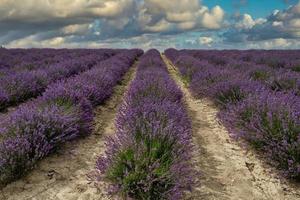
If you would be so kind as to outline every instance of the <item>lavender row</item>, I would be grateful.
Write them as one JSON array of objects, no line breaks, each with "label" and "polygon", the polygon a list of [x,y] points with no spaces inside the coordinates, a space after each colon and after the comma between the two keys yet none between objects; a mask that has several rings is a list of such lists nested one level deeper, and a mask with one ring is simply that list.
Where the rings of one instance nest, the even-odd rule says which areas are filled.
[{"label": "lavender row", "polygon": [[[214,93],[215,89],[207,86],[216,82],[220,82],[224,80],[226,85],[228,78],[232,82],[237,82],[242,81],[244,86],[250,81],[249,85],[260,85],[265,88],[277,92],[292,93],[298,96],[300,95],[300,78],[299,74],[288,69],[280,68],[277,69],[264,65],[241,61],[230,57],[228,57],[226,61],[222,62],[211,60],[218,60],[209,58],[198,59],[191,56],[187,53],[196,51],[197,50],[191,51],[187,50],[183,51],[178,51],[174,49],[170,49],[165,52],[173,63],[176,63],[184,77],[186,81],[191,81],[193,78],[193,84],[191,84],[192,90],[196,96],[206,95],[210,95],[210,93]],[[215,87],[223,87],[221,84]],[[200,74],[196,72],[200,70]],[[248,88],[252,90],[254,88]]]},{"label": "lavender row", "polygon": [[[35,56],[29,55],[22,57],[23,60],[18,61],[10,61],[10,67],[0,67],[0,76],[1,78],[7,75],[24,71],[34,70],[44,68],[50,66],[48,65],[56,64],[65,60],[78,57],[81,56],[85,56],[91,53],[90,51],[82,51],[78,52],[69,50],[63,51],[50,51],[49,53],[43,52],[46,50],[41,50],[40,54]],[[17,59],[19,58],[14,58]]]},{"label": "lavender row", "polygon": [[33,63],[47,64],[53,62],[53,57],[66,54],[73,55],[87,53],[95,50],[75,49],[77,50],[65,49],[10,49],[0,48],[0,70],[13,68],[14,67],[19,67],[29,65]]},{"label": "lavender row", "polygon": [[10,106],[18,104],[25,101],[30,98],[38,96],[43,92],[48,85],[58,80],[69,77],[89,69],[99,62],[108,58],[115,54],[114,50],[97,50],[83,57],[75,58],[68,59],[53,65],[48,66],[42,69],[32,70],[28,71],[24,71],[17,73],[12,73],[6,76],[1,77],[0,84],[0,110],[3,110]]},{"label": "lavender row", "polygon": [[[200,60],[179,52],[173,49],[165,52],[176,64],[183,77],[188,80],[189,88],[193,95],[199,98],[204,97],[208,97],[221,107],[221,109],[218,115],[223,124],[229,129],[233,137],[242,139],[248,144],[264,154],[267,161],[271,164],[279,169],[287,177],[300,180],[300,108],[299,85],[299,77],[292,72],[281,69],[276,70],[264,65],[245,65],[242,67],[235,66],[232,58],[228,58],[229,62],[227,64],[217,65],[204,59]],[[298,87],[290,87],[293,83],[295,77],[295,82]],[[274,73],[278,74],[270,78],[269,76]]]},{"label": "lavender row", "polygon": [[240,62],[249,62],[253,64],[263,65],[268,66],[275,69],[282,68],[288,69],[296,72],[300,71],[300,50],[249,50],[245,51],[231,50],[223,50],[219,51],[211,50],[181,50],[179,54],[184,54],[189,55],[202,60],[209,60],[215,64],[223,64],[223,65],[227,63],[231,60],[236,60]]},{"label": "lavender row", "polygon": [[142,50],[127,50],[107,60],[97,64],[94,68],[72,78],[60,81],[55,84],[48,87],[41,97],[22,105],[16,110],[4,118],[0,125],[0,185],[10,182],[20,177],[33,168],[37,161],[43,158],[56,149],[57,147],[65,142],[81,136],[85,136],[91,132],[93,117],[93,107],[100,104],[112,94],[114,86],[121,80],[122,76],[129,68],[138,56],[142,54]]},{"label": "lavender row", "polygon": [[96,164],[96,180],[109,180],[112,185],[107,190],[112,194],[117,194],[125,198],[136,199],[181,199],[184,189],[189,189],[192,185],[193,181],[192,177],[194,173],[191,164],[191,124],[182,101],[183,94],[168,74],[166,67],[157,50],[149,50],[140,60],[135,78],[131,84],[117,115],[116,124],[117,129],[116,134],[112,137],[108,138],[106,145],[107,149],[104,155],[100,156]]},{"label": "lavender row", "polygon": [[75,51],[64,49],[57,50],[53,49],[9,49],[1,48],[0,51],[0,70],[4,69],[8,69],[12,67],[24,65],[38,61],[42,60],[48,57],[50,59],[52,58],[51,57],[55,55],[69,53],[74,52]]},{"label": "lavender row", "polygon": [[[14,73],[25,71],[41,69],[47,67],[50,65],[54,65],[69,59],[76,58],[78,59],[82,57],[97,53],[100,54],[106,53],[111,54],[112,50],[110,49],[56,49],[31,49],[22,51],[27,52],[25,55],[18,57],[18,55],[14,56],[11,55],[14,60],[10,60],[9,67],[0,67],[0,76],[2,77],[9,74]],[[122,51],[122,48],[117,50],[113,50],[114,54],[116,54]],[[0,59],[4,56],[0,53]],[[14,50],[6,50],[9,52]]]}]

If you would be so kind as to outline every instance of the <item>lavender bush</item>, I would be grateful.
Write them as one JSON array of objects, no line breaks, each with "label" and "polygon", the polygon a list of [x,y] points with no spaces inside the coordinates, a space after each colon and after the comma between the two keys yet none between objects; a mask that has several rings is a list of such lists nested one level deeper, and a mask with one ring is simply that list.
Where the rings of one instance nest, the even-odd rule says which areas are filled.
[{"label": "lavender bush", "polygon": [[26,171],[31,169],[34,166],[35,162],[47,155],[52,150],[56,148],[60,144],[77,136],[80,130],[87,125],[84,123],[90,123],[90,121],[84,121],[82,118],[83,111],[78,106],[70,105],[65,101],[65,105],[43,105],[38,107],[34,104],[23,106],[15,112],[0,125],[5,127],[1,135],[2,136],[1,140],[0,149],[1,160],[0,165],[0,183],[4,184],[16,179],[23,175]]},{"label": "lavender bush", "polygon": [[230,129],[235,136],[243,138],[247,141],[254,147],[264,152],[270,161],[280,169],[284,170],[285,175],[290,177],[300,179],[300,139],[299,135],[300,127],[300,98],[291,93],[289,94],[266,92],[259,95],[250,97],[239,104],[231,107],[225,112],[220,114],[220,118]]},{"label": "lavender bush", "polygon": [[266,87],[259,83],[254,81],[235,79],[231,79],[233,80],[221,81],[217,83],[216,83],[209,88],[206,95],[212,99],[217,105],[219,105],[224,108],[229,105],[238,103],[247,97],[253,94],[257,94],[266,90]]},{"label": "lavender bush", "polygon": [[271,70],[271,69],[264,66],[258,66],[254,65],[254,66],[248,68],[248,73],[251,80],[257,81],[266,82],[275,74],[275,70]]},{"label": "lavender bush", "polygon": [[96,165],[96,180],[107,180],[112,184],[108,191],[112,194],[118,194],[125,198],[140,199],[181,199],[184,190],[191,188],[193,181],[192,176],[193,172],[190,159],[191,155],[191,124],[182,102],[182,94],[180,90],[170,78],[158,51],[154,50],[149,50],[140,60],[136,77],[132,83],[123,103],[119,110],[116,122],[117,130],[115,136],[108,138],[106,145],[107,149],[104,155],[100,156]]},{"label": "lavender bush", "polygon": [[300,95],[300,77],[298,73],[294,72],[286,72],[278,71],[276,74],[267,81],[267,84],[272,90],[277,91],[286,91],[288,92],[293,91],[295,95]]}]

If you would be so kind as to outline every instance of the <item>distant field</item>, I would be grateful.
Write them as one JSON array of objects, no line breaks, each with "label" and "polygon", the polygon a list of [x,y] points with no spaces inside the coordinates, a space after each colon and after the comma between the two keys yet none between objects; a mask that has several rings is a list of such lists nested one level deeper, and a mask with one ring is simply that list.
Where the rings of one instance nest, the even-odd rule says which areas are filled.
[{"label": "distant field", "polygon": [[166,199],[243,199],[251,195],[255,199],[300,199],[300,50],[184,50],[168,49],[161,53],[155,49],[144,52],[139,49],[27,49],[8,49],[0,48],[0,183],[1,199],[143,199],[147,200]]}]

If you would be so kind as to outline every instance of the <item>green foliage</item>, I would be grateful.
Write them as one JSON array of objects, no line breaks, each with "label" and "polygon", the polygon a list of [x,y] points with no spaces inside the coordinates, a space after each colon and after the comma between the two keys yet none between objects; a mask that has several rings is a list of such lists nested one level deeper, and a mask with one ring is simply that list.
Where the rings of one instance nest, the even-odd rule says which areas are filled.
[{"label": "green foliage", "polygon": [[43,104],[39,105],[39,107],[41,110],[49,106],[50,105],[54,105],[59,107],[63,109],[65,112],[66,113],[74,111],[75,108],[74,103],[71,99],[63,97],[58,97],[54,98],[50,100],[45,101]]},{"label": "green foliage", "polygon": [[173,161],[172,149],[174,148],[174,142],[166,137],[158,136],[154,138],[150,138],[149,136],[143,136],[138,133],[136,139],[138,144],[123,150],[116,156],[114,164],[108,169],[106,176],[109,180],[122,186],[122,195],[124,196],[129,195],[129,197],[136,199],[150,200],[165,199],[164,193],[171,189],[173,182],[170,175],[170,167]]},{"label": "green foliage", "polygon": [[243,93],[240,89],[239,87],[234,87],[225,91],[221,91],[217,93],[217,103],[223,106],[224,106],[229,103],[236,103],[243,99],[244,99],[245,95]]},{"label": "green foliage", "polygon": [[271,84],[271,89],[276,91],[280,91],[289,90],[295,88],[296,88],[297,84],[297,80],[295,79],[284,79],[280,80],[274,80]]},{"label": "green foliage", "polygon": [[255,80],[264,81],[268,79],[269,78],[269,74],[265,71],[258,70],[253,72],[250,74],[250,77],[254,79]]},{"label": "green foliage", "polygon": [[291,68],[293,70],[291,71],[300,72],[300,64],[299,66],[295,66]]}]

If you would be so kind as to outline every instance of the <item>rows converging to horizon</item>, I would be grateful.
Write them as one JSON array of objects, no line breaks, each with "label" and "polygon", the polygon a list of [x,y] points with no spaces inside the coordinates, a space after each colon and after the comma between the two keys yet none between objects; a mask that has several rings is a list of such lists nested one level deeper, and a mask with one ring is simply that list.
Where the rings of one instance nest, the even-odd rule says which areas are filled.
[{"label": "rows converging to horizon", "polygon": [[[290,183],[300,181],[300,145],[299,141],[300,119],[300,50],[249,50],[245,51],[231,50],[178,50],[171,48],[161,53],[154,48],[146,52],[139,49],[30,49],[0,49],[0,107],[1,111],[0,134],[0,191],[15,187],[14,183],[29,177],[40,167],[39,163],[54,155],[59,157],[58,151],[71,141],[75,144],[90,138],[94,134],[100,135],[97,139],[106,141],[102,151],[93,152],[98,157],[80,152],[88,159],[93,161],[85,171],[85,188],[91,183],[112,198],[133,199],[184,199],[196,192],[199,199],[208,174],[207,170],[199,161],[207,159],[220,159],[220,163],[214,162],[215,167],[221,166],[227,159],[205,153],[207,147],[203,137],[213,137],[218,134],[213,128],[209,134],[203,132],[208,122],[197,117],[208,114],[191,107],[191,104],[201,107],[206,102],[211,102],[211,108],[218,110],[215,117],[225,131],[223,137],[230,136],[227,142],[241,147],[240,152],[249,151],[256,155],[263,168],[270,171],[263,176],[270,177],[276,176],[280,186],[282,179]],[[126,90],[117,106],[112,123],[113,131],[106,137],[100,137],[104,128],[97,125],[96,110],[107,106],[117,92],[116,88],[130,71],[134,71],[134,75],[129,82]],[[239,166],[242,171],[247,167],[250,173],[254,170],[255,165],[247,163]],[[102,198],[95,193],[93,198]],[[68,159],[62,165],[68,165]],[[224,182],[225,187],[231,184]],[[293,188],[292,184],[287,187]]]}]

